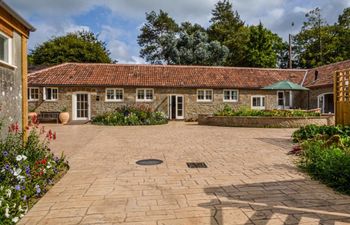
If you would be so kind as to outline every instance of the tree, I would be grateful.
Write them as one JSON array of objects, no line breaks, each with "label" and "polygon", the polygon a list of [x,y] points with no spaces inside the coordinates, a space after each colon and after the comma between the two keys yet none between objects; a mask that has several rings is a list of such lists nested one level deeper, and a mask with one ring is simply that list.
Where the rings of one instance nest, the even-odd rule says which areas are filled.
[{"label": "tree", "polygon": [[337,61],[337,55],[338,51],[335,42],[336,38],[334,26],[329,26],[326,21],[322,16],[320,8],[316,8],[305,15],[307,20],[303,25],[301,31],[296,35],[295,40],[296,50],[298,59],[298,63],[300,67],[305,68],[311,68],[335,62]]},{"label": "tree", "polygon": [[176,47],[176,53],[173,59],[174,64],[187,65],[202,65],[213,66],[224,65],[229,52],[228,48],[226,46],[222,46],[218,41],[210,41],[206,32],[199,29],[193,33],[188,33],[185,31],[180,32]]},{"label": "tree", "polygon": [[31,52],[29,56],[30,62],[34,65],[50,65],[62,63],[67,62],[102,63],[111,63],[112,61],[109,50],[106,47],[106,43],[98,39],[98,35],[88,31],[78,31],[73,33],[68,33],[67,35],[56,37],[54,37],[47,41],[35,47]]},{"label": "tree", "polygon": [[140,52],[140,56],[146,59],[146,61],[154,64],[171,63],[170,56],[174,54],[172,49],[175,45],[176,34],[179,30],[178,24],[164,11],[160,10],[159,14],[153,11],[146,13],[146,22],[141,29],[141,33],[138,37],[138,43],[141,48]]},{"label": "tree", "polygon": [[339,52],[338,56],[338,60],[345,60],[350,59],[350,46],[349,42],[350,38],[350,7],[345,9],[344,9],[343,13],[339,16],[338,20],[338,24],[336,26],[338,40],[336,44],[337,47],[338,45],[338,52]]},{"label": "tree", "polygon": [[213,41],[217,41],[223,45],[227,46],[230,52],[225,64],[228,66],[242,66],[244,63],[246,57],[245,54],[248,37],[249,33],[249,29],[244,26],[244,22],[240,18],[238,12],[233,10],[233,7],[229,0],[222,0],[217,3],[212,11],[211,25],[208,29],[209,38]]},{"label": "tree", "polygon": [[[254,26],[250,26],[249,29],[250,30],[249,35],[249,41],[247,44],[246,57],[245,66],[254,67],[269,68],[273,68],[277,67],[279,63],[284,63],[282,62],[278,62],[284,60],[283,57],[286,45],[280,37],[264,27],[262,23],[258,24],[260,25]],[[281,55],[279,58],[279,52]]]}]

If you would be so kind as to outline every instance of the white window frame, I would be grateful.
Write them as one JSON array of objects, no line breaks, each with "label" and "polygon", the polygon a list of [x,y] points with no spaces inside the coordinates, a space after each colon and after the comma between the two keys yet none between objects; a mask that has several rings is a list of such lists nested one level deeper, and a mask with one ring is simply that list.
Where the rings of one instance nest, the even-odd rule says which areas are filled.
[{"label": "white window frame", "polygon": [[[105,91],[105,102],[123,102],[124,100],[124,89],[122,88],[106,88]],[[113,91],[114,97],[113,99],[108,99],[107,96],[107,92],[112,90]],[[118,91],[122,91],[122,99],[116,99],[116,92]]]},{"label": "white window frame", "polygon": [[[137,88],[136,90],[136,94],[135,99],[136,97],[136,102],[153,102],[155,98],[154,93],[154,89],[150,88]],[[144,97],[143,99],[139,99],[138,97],[138,93],[139,91],[143,91],[144,93]],[[152,99],[147,99],[146,95],[147,91],[152,91]]]},{"label": "white window frame", "polygon": [[[197,102],[213,102],[214,98],[214,93],[213,89],[197,89]],[[202,91],[203,91],[204,97],[204,99],[200,99],[198,98],[199,96],[199,92]],[[211,99],[207,99],[206,97],[207,95],[206,93],[210,91],[211,93]]]},{"label": "white window frame", "polygon": [[[239,96],[239,90],[235,89],[224,89],[223,92],[223,102],[238,102]],[[225,92],[226,92],[229,91],[230,93],[229,98],[231,98],[227,100],[226,98],[225,100]],[[237,94],[237,99],[233,99],[232,96],[232,92],[236,92]]]},{"label": "white window frame", "polygon": [[[255,96],[251,96],[251,108],[254,109],[261,110],[265,110],[266,108],[266,96],[262,95],[253,95]],[[264,106],[253,106],[253,99],[256,98],[260,98],[260,99],[264,98]],[[260,102],[262,102],[261,99]]]},{"label": "white window frame", "polygon": [[[293,93],[292,91],[277,91],[277,105],[278,109],[289,109],[293,107]],[[279,93],[282,93],[283,95],[283,105],[280,105],[279,102],[280,98],[279,97]],[[289,94],[289,106],[286,105],[286,93],[288,92]]]},{"label": "white window frame", "polygon": [[[59,91],[58,87],[44,87],[43,90],[43,97],[44,101],[53,102],[54,102],[58,101],[59,97]],[[46,94],[46,89],[56,89],[57,91],[57,99],[47,99]]]},{"label": "white window frame", "polygon": [[12,57],[13,53],[12,42],[12,38],[0,31],[0,36],[5,37],[3,38],[7,39],[7,44],[8,50],[7,48],[8,59],[7,61],[1,60],[0,61],[0,62],[9,66],[14,67],[13,65],[13,61]]},{"label": "white window frame", "polygon": [[[28,90],[28,101],[38,101],[39,99],[40,93],[40,89],[37,87],[29,87]],[[38,98],[31,98],[32,90],[37,90],[38,92]]]}]

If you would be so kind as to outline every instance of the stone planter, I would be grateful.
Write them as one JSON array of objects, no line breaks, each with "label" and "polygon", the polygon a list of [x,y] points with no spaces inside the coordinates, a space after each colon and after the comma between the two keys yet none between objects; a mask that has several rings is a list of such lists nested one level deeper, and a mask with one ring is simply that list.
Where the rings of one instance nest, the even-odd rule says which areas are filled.
[{"label": "stone planter", "polygon": [[68,112],[61,112],[59,115],[60,122],[63,124],[67,124],[69,120],[70,116]]}]

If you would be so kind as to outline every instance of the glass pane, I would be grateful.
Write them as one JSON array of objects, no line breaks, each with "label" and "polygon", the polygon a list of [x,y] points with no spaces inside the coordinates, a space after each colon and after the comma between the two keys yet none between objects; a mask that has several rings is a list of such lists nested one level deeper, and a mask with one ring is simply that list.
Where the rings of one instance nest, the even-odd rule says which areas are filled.
[{"label": "glass pane", "polygon": [[144,94],[144,90],[138,90],[137,93],[137,99],[142,100],[144,100],[144,96],[145,98]]},{"label": "glass pane", "polygon": [[285,92],[285,106],[288,106],[289,108],[290,104],[290,92]]},{"label": "glass pane", "polygon": [[208,91],[210,90],[206,91],[206,100],[211,100],[212,98],[212,91]]},{"label": "glass pane", "polygon": [[107,99],[110,100],[114,99],[114,90],[108,90],[106,91],[107,97]]},{"label": "glass pane", "polygon": [[7,38],[4,37],[0,35],[0,60],[7,62],[8,62],[8,42]]},{"label": "glass pane", "polygon": [[57,100],[58,98],[58,89],[52,89],[52,98],[53,100]]},{"label": "glass pane", "polygon": [[47,100],[51,100],[52,98],[52,89],[51,88],[47,88],[46,91],[46,98]]},{"label": "glass pane", "polygon": [[153,99],[153,90],[146,90],[146,99],[151,100]]},{"label": "glass pane", "polygon": [[118,100],[122,100],[123,98],[123,91],[121,90],[116,90],[116,99]]},{"label": "glass pane", "polygon": [[230,91],[224,91],[224,99],[226,100],[230,100]]},{"label": "glass pane", "polygon": [[265,107],[265,97],[261,97],[262,104],[260,105],[263,107]]},{"label": "glass pane", "polygon": [[202,90],[198,91],[198,97],[197,95],[198,100],[204,100],[204,92],[205,91]]},{"label": "glass pane", "polygon": [[251,104],[255,107],[259,106],[258,105],[257,98],[255,97],[253,97],[253,104]]},{"label": "glass pane", "polygon": [[237,91],[233,91],[232,90],[231,95],[232,100],[238,100],[238,95]]}]

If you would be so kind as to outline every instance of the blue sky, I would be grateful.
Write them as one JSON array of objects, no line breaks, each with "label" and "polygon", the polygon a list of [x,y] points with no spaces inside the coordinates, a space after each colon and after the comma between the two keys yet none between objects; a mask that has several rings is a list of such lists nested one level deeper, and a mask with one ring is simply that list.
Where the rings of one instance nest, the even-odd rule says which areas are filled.
[{"label": "blue sky", "polygon": [[[54,36],[62,35],[68,32],[85,29],[99,34],[101,39],[105,41],[112,54],[112,58],[117,60],[122,63],[145,63],[139,56],[139,48],[137,44],[137,37],[140,28],[145,20],[145,12],[162,9],[168,12],[179,23],[187,20],[198,23],[205,27],[209,26],[210,14],[217,0],[101,0],[4,0],[11,6],[36,27],[37,31],[31,34],[29,45],[31,49],[36,45]],[[256,24],[260,21],[271,30],[285,38],[291,33],[296,33],[301,27],[306,12],[316,7],[320,7],[324,16],[330,24],[336,22],[338,16],[346,7],[350,7],[350,0],[232,0],[234,7],[239,13],[244,21],[248,24]],[[295,22],[295,27],[291,29],[290,22]]]}]

